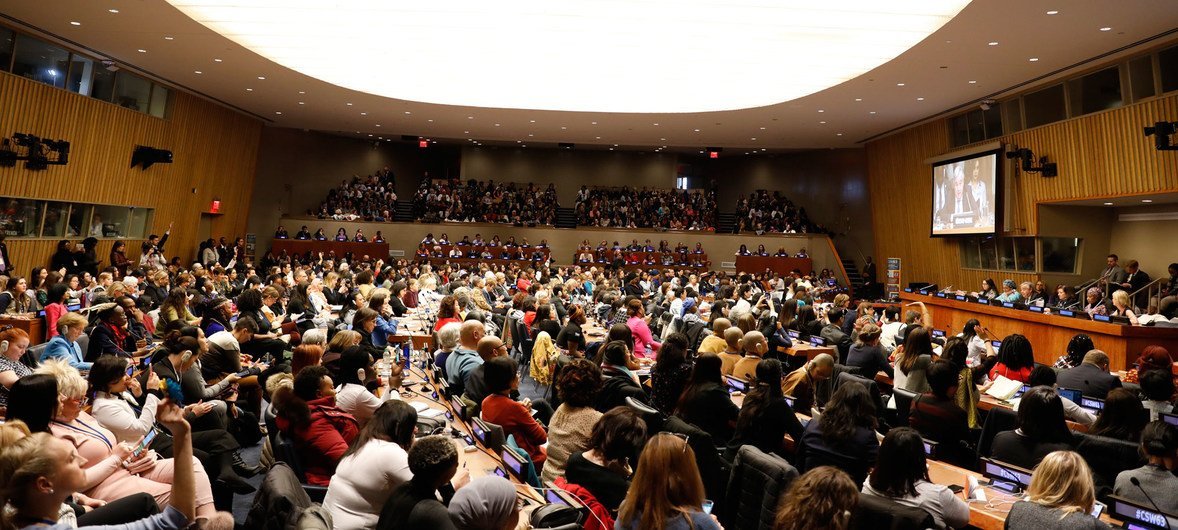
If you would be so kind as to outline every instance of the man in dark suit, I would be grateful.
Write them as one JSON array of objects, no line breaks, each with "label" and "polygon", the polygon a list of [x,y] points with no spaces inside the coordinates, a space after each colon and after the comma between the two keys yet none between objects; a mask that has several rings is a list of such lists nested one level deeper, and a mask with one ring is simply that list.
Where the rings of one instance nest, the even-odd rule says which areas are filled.
[{"label": "man in dark suit", "polygon": [[8,249],[5,242],[5,235],[0,232],[0,274],[11,276],[11,270],[13,269],[13,265],[9,256]]},{"label": "man in dark suit", "polygon": [[1111,254],[1107,256],[1107,265],[1100,275],[1101,284],[1110,283],[1115,285],[1125,282],[1127,276],[1124,270],[1120,267],[1118,262],[1119,258],[1116,254]]},{"label": "man in dark suit", "polygon": [[1111,389],[1122,387],[1120,379],[1109,372],[1109,358],[1105,352],[1093,349],[1086,354],[1081,365],[1060,372],[1057,378],[1057,385],[1060,387],[1080,390],[1084,396],[1105,399]]},{"label": "man in dark suit", "polygon": [[[943,228],[972,227],[980,221],[980,213],[975,199],[965,183],[964,166],[959,163],[950,166],[948,170],[950,177],[944,188],[943,204],[937,214],[937,221]],[[972,213],[972,218],[958,217],[955,222],[954,215]]]},{"label": "man in dark suit", "polygon": [[[1119,285],[1131,294],[1151,283],[1151,279],[1147,273],[1140,270],[1138,261],[1130,259],[1125,268],[1126,279]],[[1141,293],[1133,301],[1134,304],[1143,308],[1148,302],[1147,297],[1147,293]]]}]

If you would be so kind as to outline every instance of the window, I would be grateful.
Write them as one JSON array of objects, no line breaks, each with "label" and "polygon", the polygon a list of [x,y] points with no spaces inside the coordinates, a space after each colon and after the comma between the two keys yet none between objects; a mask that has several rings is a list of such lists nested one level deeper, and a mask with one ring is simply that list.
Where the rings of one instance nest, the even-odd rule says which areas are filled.
[{"label": "window", "polygon": [[36,81],[52,85],[64,89],[69,56],[68,50],[33,38],[25,35],[19,35],[16,43],[13,73]]},{"label": "window", "polygon": [[1078,116],[1118,107],[1123,104],[1119,68],[1114,66],[1067,82],[1071,111],[1070,116]]},{"label": "window", "polygon": [[15,40],[15,33],[7,28],[0,27],[0,70],[7,71],[11,66]]},{"label": "window", "polygon": [[[964,237],[960,243],[961,260],[965,268],[1001,271],[1075,273],[1081,239],[1071,238],[999,237]],[[1037,247],[1041,248],[1042,254],[1041,265],[1037,259]]]},{"label": "window", "polygon": [[96,61],[87,57],[73,53],[70,60],[70,64],[66,89],[76,93],[89,96],[92,92],[93,82],[95,71]]},{"label": "window", "polygon": [[1162,92],[1168,92],[1178,90],[1178,46],[1158,52],[1158,63]]},{"label": "window", "polygon": [[1128,62],[1128,72],[1131,98],[1135,102],[1155,95],[1155,90],[1153,70],[1153,60],[1151,56],[1144,56]]},{"label": "window", "polygon": [[119,71],[116,76],[114,97],[112,102],[120,106],[142,112],[147,112],[151,91],[151,82],[125,71]]},{"label": "window", "polygon": [[1002,136],[1002,104],[992,103],[989,109],[978,109],[956,117],[950,120],[951,134],[955,146],[978,142]]},{"label": "window", "polygon": [[148,233],[154,210],[123,205],[97,205],[15,198],[0,198],[0,205],[4,206],[0,213],[0,231],[10,237],[77,238],[91,237],[104,238],[143,238]]},{"label": "window", "polygon": [[1012,133],[1022,130],[1022,103],[1021,99],[1016,98],[1002,103],[1003,121],[1006,131]]},{"label": "window", "polygon": [[1081,240],[1077,238],[1061,238],[1046,237],[1040,238],[1042,258],[1042,272],[1065,273],[1072,274],[1076,273],[1076,267]]},{"label": "window", "polygon": [[103,67],[95,69],[89,94],[85,94],[100,100],[110,102],[113,96],[115,83],[115,73]]},{"label": "window", "polygon": [[0,233],[7,237],[34,237],[38,235],[42,204],[40,201],[25,199],[7,199],[2,210],[0,210]]},{"label": "window", "polygon": [[1028,94],[1023,97],[1023,103],[1026,127],[1030,128],[1062,120],[1067,117],[1064,99],[1064,88],[1062,84],[1049,87],[1039,91]]},{"label": "window", "polygon": [[166,87],[153,83],[152,87],[150,107],[147,112],[154,117],[165,118],[167,108],[167,104],[170,91]]},{"label": "window", "polygon": [[676,179],[675,188],[677,189],[684,190],[688,190],[688,177],[684,176],[677,176]]}]

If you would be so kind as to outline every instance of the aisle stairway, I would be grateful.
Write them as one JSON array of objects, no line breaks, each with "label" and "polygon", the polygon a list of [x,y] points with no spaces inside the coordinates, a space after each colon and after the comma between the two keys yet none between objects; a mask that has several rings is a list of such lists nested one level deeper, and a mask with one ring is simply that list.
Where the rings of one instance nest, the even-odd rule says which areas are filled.
[{"label": "aisle stairway", "polygon": [[394,221],[399,222],[414,222],[413,205],[412,201],[396,201],[396,209],[394,213]]},{"label": "aisle stairway", "polygon": [[734,233],[736,226],[736,218],[735,213],[717,212],[716,223],[716,233],[725,234]]},{"label": "aisle stairway", "polygon": [[858,270],[855,260],[843,258],[841,261],[850,282],[852,291],[861,293],[865,292],[864,288],[866,285],[865,280]]},{"label": "aisle stairway", "polygon": [[556,218],[554,224],[555,228],[576,228],[576,216],[574,208],[558,207],[556,213]]}]

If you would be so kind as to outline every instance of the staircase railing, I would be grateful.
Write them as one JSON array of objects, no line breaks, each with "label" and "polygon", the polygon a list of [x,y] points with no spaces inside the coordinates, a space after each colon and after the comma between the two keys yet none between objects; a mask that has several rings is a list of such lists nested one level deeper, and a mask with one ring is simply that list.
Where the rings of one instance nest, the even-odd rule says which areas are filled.
[{"label": "staircase railing", "polygon": [[1160,307],[1161,292],[1163,283],[1169,280],[1166,278],[1157,278],[1139,289],[1129,294],[1130,301],[1137,301],[1139,293],[1146,292],[1146,307],[1138,309],[1147,310],[1151,303]]}]

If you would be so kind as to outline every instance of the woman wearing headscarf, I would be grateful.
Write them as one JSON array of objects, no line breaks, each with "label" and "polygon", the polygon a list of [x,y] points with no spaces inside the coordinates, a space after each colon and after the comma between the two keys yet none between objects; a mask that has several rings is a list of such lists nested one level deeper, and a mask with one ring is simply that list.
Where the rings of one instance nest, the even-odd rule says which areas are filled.
[{"label": "woman wearing headscarf", "polygon": [[1008,303],[1013,303],[1020,300],[1021,295],[1016,288],[1016,283],[1011,279],[1005,279],[1002,283],[1002,293],[993,298],[999,302]]},{"label": "woman wearing headscarf", "polygon": [[459,530],[509,530],[517,527],[520,515],[518,508],[516,490],[512,483],[506,479],[495,475],[488,475],[471,481],[467,486],[457,490],[449,505],[448,510],[455,525]]}]

